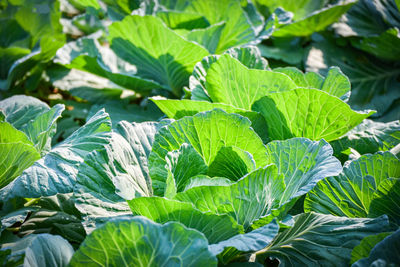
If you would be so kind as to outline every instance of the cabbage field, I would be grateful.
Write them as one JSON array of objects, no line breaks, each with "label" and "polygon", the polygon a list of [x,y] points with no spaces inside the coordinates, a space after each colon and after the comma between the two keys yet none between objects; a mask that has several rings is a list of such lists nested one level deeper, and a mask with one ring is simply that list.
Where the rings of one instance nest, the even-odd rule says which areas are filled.
[{"label": "cabbage field", "polygon": [[283,266],[400,266],[400,0],[0,0],[0,266],[117,266],[223,266],[238,267]]}]

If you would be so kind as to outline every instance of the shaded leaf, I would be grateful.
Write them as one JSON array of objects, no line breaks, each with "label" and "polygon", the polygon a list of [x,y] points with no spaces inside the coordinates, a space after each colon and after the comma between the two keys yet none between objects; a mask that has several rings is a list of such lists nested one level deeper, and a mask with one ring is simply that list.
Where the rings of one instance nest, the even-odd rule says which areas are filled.
[{"label": "shaded leaf", "polygon": [[314,213],[306,213],[294,217],[295,222],[293,226],[278,235],[268,247],[257,255],[258,261],[267,257],[277,258],[282,266],[296,266],[300,265],[313,266],[317,266],[321,265],[328,266],[349,266],[351,254],[353,248],[365,237],[388,229],[389,225],[387,218],[384,216],[374,219],[366,219],[362,218],[352,219]]},{"label": "shaded leaf", "polygon": [[362,259],[351,265],[355,267],[362,266],[369,266],[377,264],[384,266],[389,266],[398,264],[400,261],[400,230],[397,230],[396,232],[388,236],[376,245],[371,251],[368,258]]},{"label": "shaded leaf", "polygon": [[54,267],[63,266],[67,266],[74,252],[72,246],[64,239],[62,237],[48,234],[42,234],[38,235],[30,235],[14,243],[2,244],[2,249],[10,249],[11,251],[10,255],[6,256],[6,261],[12,266],[15,264],[25,266],[35,266],[33,267],[46,266]]}]

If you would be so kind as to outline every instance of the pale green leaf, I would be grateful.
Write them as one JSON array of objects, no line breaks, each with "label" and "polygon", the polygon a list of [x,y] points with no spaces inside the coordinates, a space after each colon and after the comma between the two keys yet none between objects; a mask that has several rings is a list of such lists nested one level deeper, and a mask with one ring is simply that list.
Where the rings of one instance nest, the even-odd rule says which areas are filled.
[{"label": "pale green leaf", "polygon": [[[200,100],[211,101],[208,95],[206,88],[206,77],[208,70],[214,62],[218,60],[219,56],[212,55],[204,58],[199,62],[195,66],[192,74],[189,79],[189,84],[191,95],[191,100]],[[246,46],[248,47],[232,48],[226,51],[225,54],[228,54],[240,61],[244,65],[249,68],[254,69],[268,69],[268,62],[262,57],[260,52],[258,48],[254,46]]]},{"label": "pale green leaf", "polygon": [[286,67],[284,68],[278,68],[274,69],[274,71],[283,73],[287,75],[296,83],[297,87],[310,88],[320,89],[324,91],[345,101],[349,98],[350,94],[351,86],[349,79],[344,75],[338,67],[330,67],[326,77],[323,77],[317,73],[310,72],[304,73],[294,67]]},{"label": "pale green leaf", "polygon": [[210,244],[214,244],[232,237],[240,233],[243,233],[243,227],[237,224],[230,216],[224,215],[219,216],[208,212],[204,213],[194,208],[193,204],[157,197],[150,197],[146,198],[138,198],[127,201],[134,215],[141,215],[161,224],[171,221],[176,221],[181,223],[187,227],[195,229],[203,233],[208,240]]},{"label": "pale green leaf", "polygon": [[185,191],[191,188],[197,187],[200,186],[225,186],[230,185],[234,183],[233,181],[227,178],[221,177],[211,177],[204,175],[200,175],[198,176],[192,177],[187,185],[183,191]]},{"label": "pale green leaf", "polygon": [[249,69],[234,58],[228,55],[222,55],[216,62],[211,65],[207,72],[206,85],[206,89],[213,102],[219,102],[232,105],[232,106],[245,109],[250,110],[253,103],[269,93],[284,91],[296,88],[296,84],[286,75],[281,73],[263,70]]},{"label": "pale green leaf", "polygon": [[276,207],[285,188],[283,179],[283,175],[278,175],[278,169],[274,164],[269,166],[255,170],[244,177],[236,183],[229,186],[202,186],[192,188],[184,192],[179,193],[174,197],[178,200],[193,203],[198,210],[205,212],[211,212],[215,214],[227,214],[233,217],[239,224],[243,225],[247,231],[253,222],[263,216],[270,214],[271,210]]},{"label": "pale green leaf", "polygon": [[273,36],[277,37],[294,36],[307,36],[312,34],[312,33],[324,30],[326,27],[335,22],[357,2],[354,0],[348,0],[346,1],[342,1],[335,5],[328,6],[324,8],[318,10],[290,23],[284,25],[280,27],[275,31],[274,30]]},{"label": "pale green leaf", "polygon": [[230,105],[221,103],[214,103],[206,101],[201,101],[184,99],[180,100],[168,99],[150,98],[157,106],[163,112],[170,118],[176,119],[180,119],[186,116],[192,116],[200,112],[209,111],[215,108],[221,109],[229,113],[235,113],[248,118],[252,122],[251,126],[258,135],[262,138],[264,142],[267,140],[267,127],[264,119],[262,115],[256,112],[239,108],[234,107]]},{"label": "pale green leaf", "polygon": [[268,131],[269,137],[273,140],[277,140],[287,139],[293,137],[306,137],[313,140],[318,140],[323,139],[330,141],[337,139],[360,123],[364,119],[374,113],[373,111],[366,113],[361,113],[354,111],[344,102],[338,98],[320,90],[300,88],[289,91],[273,93],[260,99],[253,105],[252,109],[259,112],[265,117],[268,127]]},{"label": "pale green leaf", "polygon": [[187,80],[195,64],[209,54],[205,49],[184,39],[169,29],[157,18],[150,16],[146,16],[142,17],[134,15],[125,17],[123,21],[114,23],[109,27],[111,48],[118,56],[136,66],[136,75],[142,78],[153,80],[166,87],[176,95],[179,96],[183,86],[187,84]]},{"label": "pale green leaf", "polygon": [[95,230],[82,244],[71,259],[70,266],[96,266],[100,265],[115,266],[169,266],[173,265],[182,266],[217,266],[217,259],[208,251],[208,243],[206,238],[198,231],[186,228],[182,224],[175,222],[170,222],[164,225],[160,225],[142,217],[136,217],[130,220],[124,219],[109,222]]},{"label": "pale green leaf", "polygon": [[235,107],[231,105],[222,103],[214,103],[206,101],[201,101],[184,99],[180,100],[170,99],[162,99],[154,97],[150,99],[157,105],[159,109],[167,115],[167,117],[175,119],[180,119],[186,116],[192,116],[200,112],[209,111],[216,108],[221,109],[229,113],[236,113],[245,117],[248,117],[251,121],[255,121],[257,118],[257,113],[247,110],[240,108]]},{"label": "pale green leaf", "polygon": [[31,166],[36,160],[40,159],[40,154],[35,148],[33,144],[27,137],[24,133],[16,129],[10,124],[6,122],[0,122],[0,188],[3,188],[11,182],[18,176],[27,168]]},{"label": "pale green leaf", "polygon": [[235,146],[252,154],[257,167],[265,166],[265,148],[259,136],[251,129],[249,120],[236,114],[228,114],[221,110],[216,109],[208,112],[199,113],[192,117],[185,117],[172,123],[161,129],[156,135],[152,151],[149,157],[150,170],[150,174],[153,181],[153,188],[156,194],[162,194],[166,177],[166,171],[165,166],[166,162],[165,157],[168,152],[179,149],[183,143],[191,144],[196,151],[203,157],[204,162],[208,165],[214,160],[219,150],[223,147]]}]

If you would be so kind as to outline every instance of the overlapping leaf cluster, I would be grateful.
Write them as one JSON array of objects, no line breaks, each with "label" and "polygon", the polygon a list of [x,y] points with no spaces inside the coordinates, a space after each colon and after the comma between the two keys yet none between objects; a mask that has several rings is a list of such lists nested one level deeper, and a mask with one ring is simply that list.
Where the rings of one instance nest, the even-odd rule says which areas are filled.
[{"label": "overlapping leaf cluster", "polygon": [[7,1],[1,4],[1,47],[0,156],[0,263],[6,266],[104,266],[247,266],[373,266],[377,264],[398,264],[400,212],[400,167],[399,154],[400,126],[396,104],[398,100],[397,43],[399,38],[398,3],[392,0],[296,1],[185,0],[179,1],[39,0],[35,1]]}]

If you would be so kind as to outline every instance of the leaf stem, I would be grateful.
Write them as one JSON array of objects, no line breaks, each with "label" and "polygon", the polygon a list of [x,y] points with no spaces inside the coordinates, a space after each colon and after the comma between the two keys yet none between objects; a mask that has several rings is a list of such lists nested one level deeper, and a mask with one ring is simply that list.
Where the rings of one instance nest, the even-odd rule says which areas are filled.
[{"label": "leaf stem", "polygon": [[400,142],[399,144],[392,148],[390,151],[392,154],[396,155],[400,153]]}]

